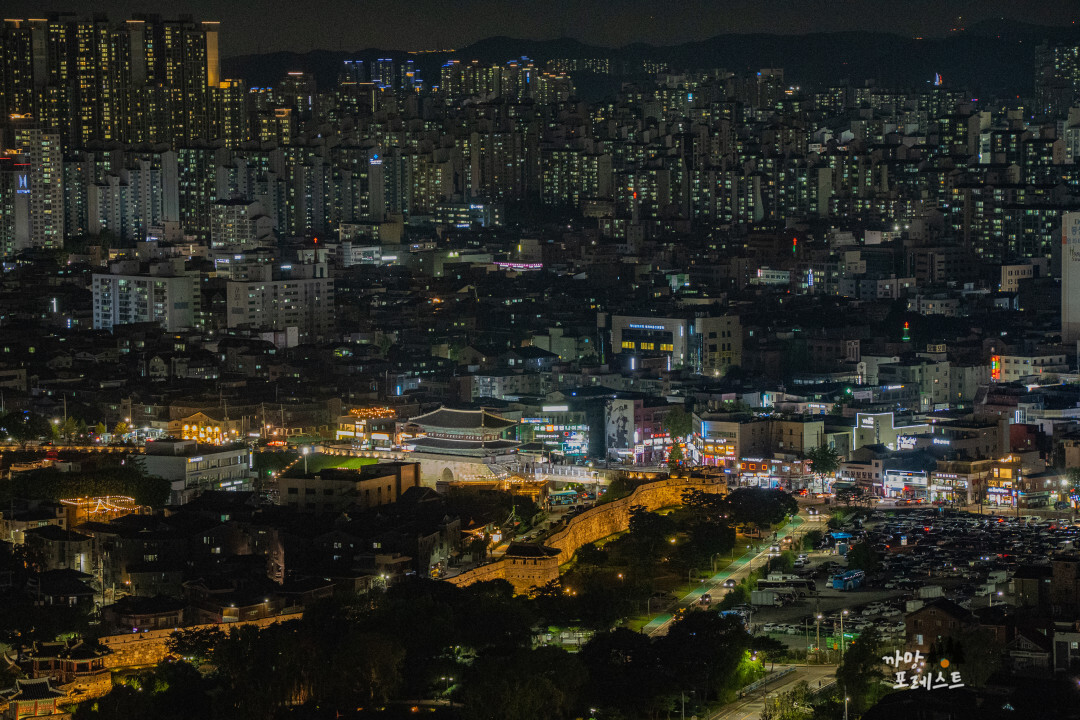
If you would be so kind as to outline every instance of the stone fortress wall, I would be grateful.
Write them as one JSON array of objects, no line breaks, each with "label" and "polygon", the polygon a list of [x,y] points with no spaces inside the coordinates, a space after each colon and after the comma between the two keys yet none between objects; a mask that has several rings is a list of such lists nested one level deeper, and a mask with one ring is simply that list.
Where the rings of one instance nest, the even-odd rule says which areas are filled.
[{"label": "stone fortress wall", "polygon": [[683,492],[693,489],[711,493],[727,494],[727,484],[720,478],[668,478],[639,486],[627,497],[589,509],[571,520],[562,528],[545,540],[544,545],[559,551],[557,555],[545,558],[530,558],[525,562],[504,558],[447,579],[451,583],[462,587],[478,582],[499,579],[508,580],[518,593],[527,593],[531,588],[559,578],[559,566],[569,561],[580,547],[628,529],[631,507],[641,506],[650,511],[682,504]]}]

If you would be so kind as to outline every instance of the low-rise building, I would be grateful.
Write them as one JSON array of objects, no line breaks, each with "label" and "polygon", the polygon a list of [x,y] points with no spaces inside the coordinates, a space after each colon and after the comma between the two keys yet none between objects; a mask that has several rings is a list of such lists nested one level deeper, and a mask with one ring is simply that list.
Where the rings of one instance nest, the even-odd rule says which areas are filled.
[{"label": "low-rise building", "polygon": [[906,643],[905,648],[912,650],[917,650],[923,653],[928,653],[934,644],[945,638],[956,637],[963,631],[977,625],[977,620],[971,612],[954,602],[944,598],[937,598],[905,616]]},{"label": "low-rise building", "polygon": [[160,440],[147,443],[145,453],[140,459],[144,469],[149,475],[162,478],[171,482],[169,503],[174,505],[186,503],[206,490],[247,490],[250,483],[250,451],[246,445],[236,444],[222,446],[201,444],[193,440]]},{"label": "low-rise building", "polygon": [[309,475],[295,476],[286,475],[279,478],[279,504],[301,511],[319,514],[336,514],[351,506],[356,506],[365,509],[395,502],[407,489],[421,486],[420,464],[415,462],[387,462],[364,466],[357,470],[341,468],[323,470]]}]

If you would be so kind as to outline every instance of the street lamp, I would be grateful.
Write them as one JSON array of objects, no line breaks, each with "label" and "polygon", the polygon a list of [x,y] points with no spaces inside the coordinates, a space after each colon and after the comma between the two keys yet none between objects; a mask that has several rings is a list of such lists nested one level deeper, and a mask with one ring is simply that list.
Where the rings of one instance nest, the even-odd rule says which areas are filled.
[{"label": "street lamp", "polygon": [[302,448],[302,455],[304,459],[304,470],[306,476],[308,472],[308,455],[311,449],[307,446]]}]

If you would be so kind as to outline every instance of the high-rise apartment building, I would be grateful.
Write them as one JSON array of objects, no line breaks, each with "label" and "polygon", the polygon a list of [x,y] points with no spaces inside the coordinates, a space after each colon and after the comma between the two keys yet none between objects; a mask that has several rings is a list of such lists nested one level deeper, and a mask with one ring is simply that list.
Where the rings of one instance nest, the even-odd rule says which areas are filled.
[{"label": "high-rise apartment building", "polygon": [[260,201],[236,200],[219,200],[211,206],[210,232],[211,247],[217,249],[240,250],[259,246],[272,240],[273,230],[273,222]]},{"label": "high-rise apartment building", "polygon": [[45,131],[58,133],[63,143],[82,145],[93,142],[160,142],[179,143],[216,137],[220,78],[217,23],[165,19],[145,14],[115,26],[103,17],[80,19],[54,14],[45,19],[5,20],[0,36],[0,111],[3,117],[29,114],[40,121]]},{"label": "high-rise apartment building", "polygon": [[1062,342],[1067,348],[1080,341],[1080,211],[1062,214],[1061,235],[1062,242],[1061,279]]},{"label": "high-rise apartment building", "polygon": [[20,156],[21,161],[14,164],[15,196],[10,199],[25,207],[26,216],[19,234],[20,239],[13,250],[18,251],[24,247],[59,248],[63,246],[64,230],[64,199],[62,182],[63,160],[59,136],[42,130],[39,124],[30,120],[17,120],[10,134],[10,141],[4,144],[13,152]]},{"label": "high-rise apartment building", "polygon": [[243,328],[251,330],[272,330],[281,331],[296,328],[300,343],[314,342],[328,337],[333,328],[334,308],[334,280],[329,277],[325,262],[280,269],[280,280],[230,281],[227,285],[227,322],[229,328]]},{"label": "high-rise apartment building", "polygon": [[368,82],[367,66],[363,60],[344,60],[342,71],[338,82],[344,82],[361,83]]},{"label": "high-rise apartment building", "polygon": [[217,120],[217,132],[211,134],[223,139],[227,148],[233,149],[251,140],[251,125],[248,115],[246,101],[247,89],[243,80],[235,79],[225,79],[220,82],[216,91],[218,99],[219,116]]},{"label": "high-rise apartment building", "polygon": [[1036,104],[1035,109],[1038,114],[1053,117],[1063,117],[1070,108],[1076,106],[1080,99],[1080,44],[1064,43],[1054,44],[1046,43],[1037,47],[1036,54],[1035,76]]},{"label": "high-rise apartment building", "polygon": [[396,80],[394,72],[394,60],[387,58],[381,58],[376,60],[372,67],[371,80],[375,83],[387,88],[394,89],[396,86]]},{"label": "high-rise apartment building", "polygon": [[30,227],[29,210],[30,204],[28,163],[24,155],[10,154],[5,156],[0,156],[0,258],[14,257],[21,250],[30,246]]},{"label": "high-rise apartment building", "polygon": [[108,274],[94,274],[92,281],[93,303],[93,325],[95,329],[111,330],[118,325],[149,322],[158,323],[164,330],[172,332],[193,327],[198,299],[198,275],[156,273],[173,273],[173,268],[152,268],[147,274],[136,267],[129,267],[130,263],[117,263]]}]

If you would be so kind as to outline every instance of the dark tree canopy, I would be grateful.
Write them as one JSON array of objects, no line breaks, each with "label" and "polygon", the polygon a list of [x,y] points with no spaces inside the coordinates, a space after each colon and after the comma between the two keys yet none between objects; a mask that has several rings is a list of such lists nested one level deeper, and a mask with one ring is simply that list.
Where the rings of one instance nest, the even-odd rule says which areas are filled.
[{"label": "dark tree canopy", "polygon": [[738,523],[752,523],[761,527],[765,527],[778,524],[787,516],[798,512],[798,503],[789,493],[776,489],[752,488],[737,488],[727,496],[732,519]]}]

